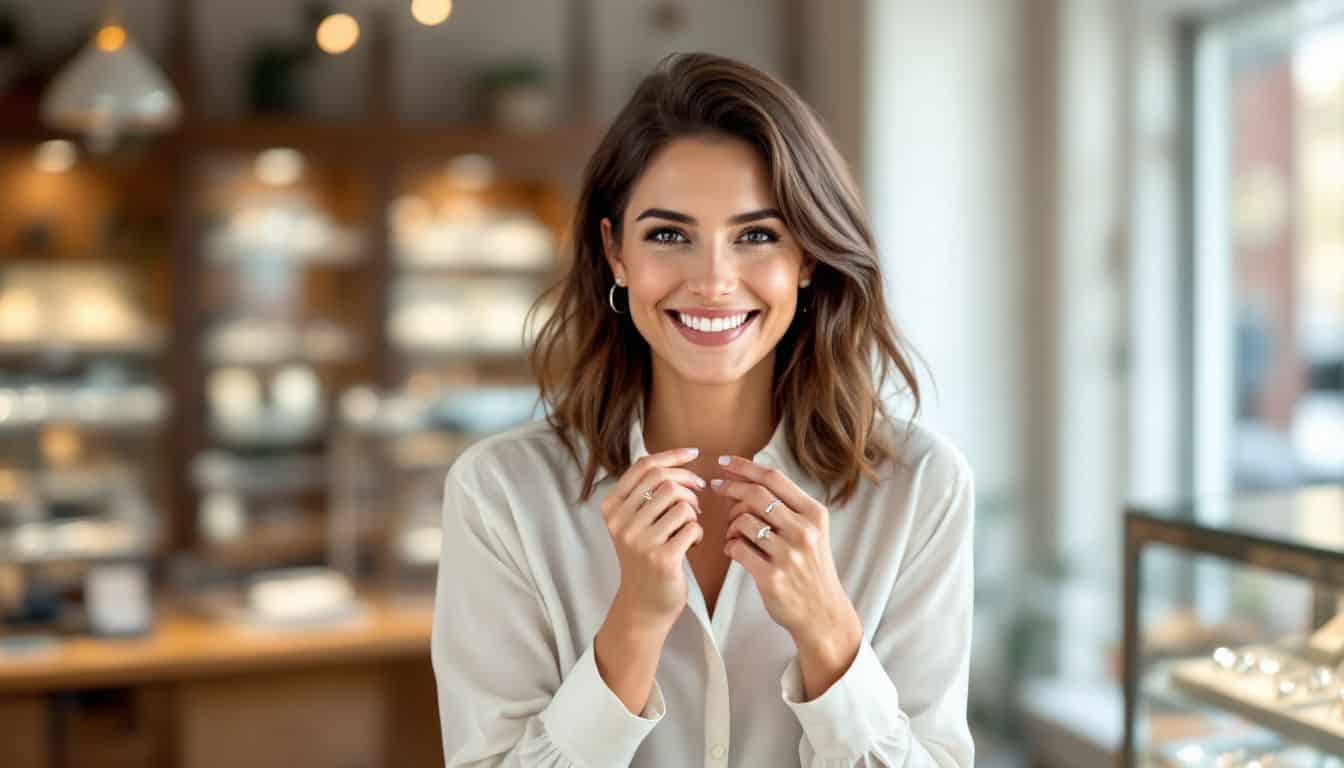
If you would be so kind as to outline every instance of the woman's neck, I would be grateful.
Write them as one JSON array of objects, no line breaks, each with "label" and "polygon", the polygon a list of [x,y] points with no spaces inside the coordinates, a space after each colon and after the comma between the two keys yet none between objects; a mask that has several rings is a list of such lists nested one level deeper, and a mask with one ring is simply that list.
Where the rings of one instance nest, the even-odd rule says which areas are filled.
[{"label": "woman's neck", "polygon": [[749,458],[766,445],[776,428],[771,399],[773,356],[769,356],[738,381],[720,385],[707,385],[690,382],[655,362],[653,385],[646,406],[643,426],[645,447],[649,453],[684,447],[698,447],[701,453],[695,464],[703,468],[716,465],[718,455],[731,454]]}]

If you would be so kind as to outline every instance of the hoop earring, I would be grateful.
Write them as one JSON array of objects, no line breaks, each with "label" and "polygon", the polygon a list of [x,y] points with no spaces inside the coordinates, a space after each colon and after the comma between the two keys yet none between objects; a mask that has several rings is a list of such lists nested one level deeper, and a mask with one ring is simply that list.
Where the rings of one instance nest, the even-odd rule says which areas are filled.
[{"label": "hoop earring", "polygon": [[609,305],[615,314],[625,314],[627,313],[617,309],[614,303],[614,293],[617,285],[613,284],[609,291]]}]

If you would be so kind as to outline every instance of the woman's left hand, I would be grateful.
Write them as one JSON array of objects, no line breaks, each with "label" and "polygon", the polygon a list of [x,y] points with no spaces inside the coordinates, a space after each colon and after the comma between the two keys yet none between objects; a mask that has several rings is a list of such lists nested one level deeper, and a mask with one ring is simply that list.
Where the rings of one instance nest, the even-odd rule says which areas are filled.
[{"label": "woman's left hand", "polygon": [[[724,552],[745,567],[754,580],[770,617],[791,634],[801,653],[852,655],[861,639],[862,629],[858,615],[839,580],[829,541],[829,509],[805,493],[784,473],[732,455],[722,467],[731,477],[710,483],[718,493],[738,500],[730,511]],[[757,539],[758,532],[767,524],[773,529],[766,539]]]}]

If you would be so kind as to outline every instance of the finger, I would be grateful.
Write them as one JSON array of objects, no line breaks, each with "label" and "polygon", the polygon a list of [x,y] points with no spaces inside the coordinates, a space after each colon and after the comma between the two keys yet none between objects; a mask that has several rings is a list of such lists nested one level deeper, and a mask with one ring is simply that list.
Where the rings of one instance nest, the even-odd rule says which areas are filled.
[{"label": "finger", "polygon": [[796,513],[815,521],[824,511],[824,506],[800,489],[795,482],[786,475],[778,470],[760,465],[741,457],[733,456],[726,456],[719,459],[720,465],[728,472],[764,487]]},{"label": "finger", "polygon": [[683,486],[665,481],[658,488],[651,500],[645,503],[642,497],[632,502],[636,507],[630,512],[630,524],[638,528],[646,528],[651,526],[676,504],[683,503],[689,504],[698,515],[701,511],[698,497],[691,491]]},{"label": "finger", "polygon": [[773,531],[766,539],[757,538],[759,533],[767,524],[751,513],[746,513],[741,515],[729,525],[726,538],[730,539],[735,536],[758,549],[769,558],[773,559],[775,548],[781,546],[774,538],[779,534]]},{"label": "finger", "polygon": [[[730,525],[741,516],[749,514],[772,526],[775,531],[775,535],[791,543],[801,542],[800,531],[804,520],[786,509],[784,504],[777,504],[773,507],[768,515],[764,512],[765,507],[757,508],[751,502],[740,501],[729,510],[727,517]],[[760,530],[758,525],[755,530]]]},{"label": "finger", "polygon": [[724,551],[730,558],[739,562],[746,568],[758,585],[758,591],[770,573],[773,566],[762,553],[739,537],[734,537],[725,544]]},{"label": "finger", "polygon": [[698,453],[698,448],[681,448],[650,454],[639,459],[622,475],[613,492],[623,498],[629,496],[636,486],[640,485],[645,474],[651,469],[658,467],[670,468],[679,466],[686,463],[695,458]]},{"label": "finger", "polygon": [[704,535],[703,527],[695,522],[689,522],[682,526],[668,541],[667,545],[677,551],[684,556],[690,547],[694,546],[703,539]]},{"label": "finger", "polygon": [[687,523],[695,523],[699,517],[698,512],[689,504],[684,501],[679,501],[668,509],[650,528],[650,534],[655,546],[665,543],[683,526]]},{"label": "finger", "polygon": [[[636,512],[654,501],[660,493],[665,493],[677,488],[698,488],[703,481],[692,472],[686,470],[655,467],[646,472],[641,484],[637,485],[632,493],[620,503],[618,513],[622,517],[633,517]],[[651,498],[645,499],[646,492]],[[665,508],[665,504],[659,509]]]},{"label": "finger", "polygon": [[746,504],[748,509],[759,516],[766,519],[779,530],[792,532],[805,521],[788,509],[786,503],[776,504],[767,517],[764,510],[778,499],[770,490],[756,483],[744,480],[724,479],[716,478],[710,485],[719,494],[737,499]]}]

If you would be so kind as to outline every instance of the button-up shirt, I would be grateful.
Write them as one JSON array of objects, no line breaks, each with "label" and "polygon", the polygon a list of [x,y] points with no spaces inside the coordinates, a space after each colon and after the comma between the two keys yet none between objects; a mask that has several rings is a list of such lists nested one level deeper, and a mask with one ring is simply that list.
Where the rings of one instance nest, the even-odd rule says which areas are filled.
[{"label": "button-up shirt", "polygon": [[[489,437],[469,447],[448,471],[443,508],[443,544],[437,584],[432,648],[446,765],[602,768],[837,766],[971,767],[974,749],[967,722],[967,687],[971,637],[973,478],[965,459],[952,445],[923,426],[902,421],[883,422],[900,456],[880,468],[880,483],[865,477],[851,501],[829,507],[830,541],[839,579],[860,617],[863,633],[857,655],[836,683],[806,702],[795,642],[768,614],[751,576],[736,560],[730,562],[713,615],[686,560],[687,605],[666,637],[647,704],[636,715],[610,690],[597,670],[592,644],[620,583],[620,564],[598,505],[619,479],[599,470],[600,481],[590,499],[578,504],[582,471],[544,420]],[[803,472],[790,451],[782,422],[753,462],[780,469],[811,496],[825,503],[823,489]],[[647,454],[638,419],[629,434],[632,462]]]}]

